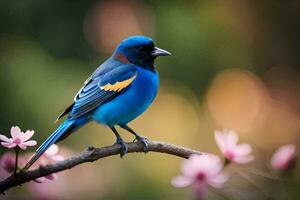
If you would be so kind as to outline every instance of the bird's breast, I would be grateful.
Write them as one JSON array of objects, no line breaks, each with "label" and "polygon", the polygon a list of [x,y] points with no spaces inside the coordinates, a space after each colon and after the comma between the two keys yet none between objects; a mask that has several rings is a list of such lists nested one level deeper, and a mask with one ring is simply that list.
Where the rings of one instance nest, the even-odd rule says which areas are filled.
[{"label": "bird's breast", "polygon": [[97,121],[103,124],[112,126],[118,124],[126,124],[134,119],[146,110],[152,102],[156,96],[159,84],[159,80],[158,75],[156,71],[152,71],[138,67],[137,68],[137,75],[135,79],[128,88],[121,92],[118,96],[111,100],[103,104],[96,109],[92,117]]},{"label": "bird's breast", "polygon": [[135,94],[145,101],[148,101],[149,99],[154,100],[151,98],[154,98],[157,92],[159,83],[158,75],[156,71],[151,71],[143,69],[139,69],[137,73],[137,75],[136,79],[133,83],[128,90],[132,89]]}]

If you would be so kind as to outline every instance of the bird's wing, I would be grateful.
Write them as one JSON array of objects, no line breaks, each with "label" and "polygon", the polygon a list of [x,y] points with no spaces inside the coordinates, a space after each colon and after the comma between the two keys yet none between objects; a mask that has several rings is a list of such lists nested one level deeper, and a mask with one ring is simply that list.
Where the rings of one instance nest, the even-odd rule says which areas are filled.
[{"label": "bird's wing", "polygon": [[69,118],[74,119],[79,117],[91,111],[106,101],[113,98],[119,94],[131,84],[137,76],[137,72],[133,65],[128,65],[120,64],[120,65],[103,73],[98,73],[97,75],[93,75],[91,78],[86,81],[84,86],[77,94],[74,99],[74,103],[70,111]]}]

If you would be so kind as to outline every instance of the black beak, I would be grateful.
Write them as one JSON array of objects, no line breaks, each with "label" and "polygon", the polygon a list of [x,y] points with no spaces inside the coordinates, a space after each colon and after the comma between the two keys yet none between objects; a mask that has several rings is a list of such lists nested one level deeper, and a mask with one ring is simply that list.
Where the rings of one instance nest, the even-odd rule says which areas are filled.
[{"label": "black beak", "polygon": [[170,56],[171,54],[171,53],[165,50],[161,49],[157,47],[155,47],[154,50],[151,55],[156,57],[159,56]]}]

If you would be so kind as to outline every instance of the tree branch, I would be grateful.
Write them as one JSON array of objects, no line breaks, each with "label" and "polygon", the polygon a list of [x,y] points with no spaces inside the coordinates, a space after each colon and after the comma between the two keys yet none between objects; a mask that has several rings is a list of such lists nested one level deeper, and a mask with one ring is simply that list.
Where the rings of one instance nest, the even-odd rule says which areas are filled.
[{"label": "tree branch", "polygon": [[[3,193],[7,190],[11,188],[36,179],[42,177],[58,172],[73,168],[74,167],[83,163],[90,162],[106,157],[119,154],[121,146],[119,145],[114,145],[100,148],[89,147],[84,151],[68,159],[49,165],[45,166],[41,166],[37,169],[20,173],[16,175],[13,175],[0,182],[0,193]],[[205,154],[209,154],[187,148],[175,145],[162,142],[153,141],[149,141],[149,145],[148,152],[157,152],[164,153],[184,158],[188,158],[192,154],[198,154],[200,155]],[[143,152],[144,146],[140,143],[137,142],[133,143],[128,143],[128,153]]]}]

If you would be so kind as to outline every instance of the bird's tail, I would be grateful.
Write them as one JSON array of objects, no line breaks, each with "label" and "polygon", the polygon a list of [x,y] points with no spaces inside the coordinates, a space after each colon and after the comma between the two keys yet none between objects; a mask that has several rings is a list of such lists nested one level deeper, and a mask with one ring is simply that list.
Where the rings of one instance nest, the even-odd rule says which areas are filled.
[{"label": "bird's tail", "polygon": [[56,131],[49,136],[39,147],[36,151],[35,153],[23,169],[23,170],[27,170],[45,151],[52,145],[62,138],[64,134],[67,134],[70,130],[73,124],[73,121],[67,120],[59,126]]}]

